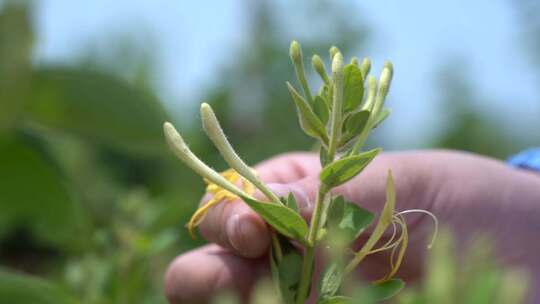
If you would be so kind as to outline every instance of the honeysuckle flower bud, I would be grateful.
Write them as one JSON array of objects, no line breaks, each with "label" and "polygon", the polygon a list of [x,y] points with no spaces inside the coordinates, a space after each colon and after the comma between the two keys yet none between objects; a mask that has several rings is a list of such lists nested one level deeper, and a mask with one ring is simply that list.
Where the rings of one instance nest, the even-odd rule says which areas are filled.
[{"label": "honeysuckle flower bud", "polygon": [[319,55],[314,55],[312,58],[312,65],[314,69],[320,76],[323,79],[324,83],[328,85],[330,82],[325,68],[324,63]]},{"label": "honeysuckle flower bud", "polygon": [[365,102],[362,107],[362,110],[365,110],[372,111],[374,105],[377,92],[378,85],[377,80],[375,77],[370,75],[369,77],[368,75],[368,94]]},{"label": "honeysuckle flower bud", "polygon": [[380,81],[380,93],[383,97],[383,98],[387,96],[391,83],[391,82],[393,75],[393,66],[391,62],[387,61],[386,63],[385,61],[384,67],[381,74]]},{"label": "honeysuckle flower bud", "polygon": [[332,62],[332,71],[334,74],[337,73],[343,73],[343,58],[342,54],[338,51],[333,57]]},{"label": "honeysuckle flower bud", "polygon": [[171,123],[165,122],[163,126],[167,143],[175,155],[194,171],[201,176],[225,189],[230,192],[241,197],[248,197],[250,196],[239,189],[214,170],[209,167],[203,162],[195,156],[186,144],[184,140]]},{"label": "honeysuckle flower bud", "polygon": [[301,64],[303,59],[301,47],[299,43],[295,40],[293,40],[290,45],[290,49],[289,53],[292,61],[295,65],[297,64]]},{"label": "honeysuckle flower bud", "polygon": [[371,67],[371,60],[367,57],[365,58],[364,58],[360,66],[360,68],[362,75],[363,79],[367,79],[366,78],[370,71]]},{"label": "honeysuckle flower bud", "polygon": [[258,178],[254,170],[247,165],[237,154],[227,139],[221,127],[217,118],[210,105],[206,103],[202,103],[200,109],[203,126],[203,129],[219,151],[229,166],[235,170],[259,189],[274,203],[281,204],[281,202],[277,196]]},{"label": "honeysuckle flower bud", "polygon": [[291,43],[289,53],[294,66],[297,77],[302,87],[307,100],[308,100],[309,104],[313,103],[312,95],[307,82],[304,69],[303,58],[301,47],[299,43],[295,39]]},{"label": "honeysuckle flower bud", "polygon": [[356,57],[352,57],[350,63],[358,67],[360,67],[359,64],[358,58]]},{"label": "honeysuckle flower bud", "polygon": [[330,57],[333,61],[334,56],[341,51],[335,46],[332,46],[329,50]]}]

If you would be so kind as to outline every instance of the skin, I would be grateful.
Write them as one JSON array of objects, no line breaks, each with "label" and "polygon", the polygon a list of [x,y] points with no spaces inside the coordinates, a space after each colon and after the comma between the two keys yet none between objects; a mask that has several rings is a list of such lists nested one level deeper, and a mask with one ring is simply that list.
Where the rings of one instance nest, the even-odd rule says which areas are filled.
[{"label": "skin", "polygon": [[[395,179],[397,199],[396,211],[417,208],[431,211],[437,216],[441,225],[450,228],[456,237],[458,249],[464,247],[480,233],[487,233],[493,237],[497,257],[499,262],[529,270],[532,275],[529,299],[532,304],[540,300],[540,243],[538,239],[540,232],[540,174],[513,168],[500,161],[477,155],[454,151],[437,150],[390,153],[381,154],[358,176],[343,186],[336,189],[335,193],[344,195],[346,199],[374,212],[380,212],[385,199],[384,191],[386,172],[391,168]],[[170,303],[204,303],[212,295],[224,289],[234,289],[248,303],[249,292],[256,280],[268,271],[266,254],[270,243],[269,229],[262,220],[241,201],[218,204],[211,209],[200,228],[200,232],[211,244],[180,255],[170,265],[165,277],[165,292]],[[292,191],[295,195],[304,216],[309,217],[318,187],[318,175],[320,168],[317,155],[309,153],[290,153],[275,157],[260,164],[255,167],[261,177],[281,197]],[[433,225],[429,217],[414,214],[407,215],[410,237],[409,247],[403,263],[397,276],[409,281],[419,278],[422,274],[423,258],[426,253],[425,247],[431,236]],[[368,257],[362,265],[362,275],[371,279],[382,277],[387,271],[388,257],[382,254]]]}]

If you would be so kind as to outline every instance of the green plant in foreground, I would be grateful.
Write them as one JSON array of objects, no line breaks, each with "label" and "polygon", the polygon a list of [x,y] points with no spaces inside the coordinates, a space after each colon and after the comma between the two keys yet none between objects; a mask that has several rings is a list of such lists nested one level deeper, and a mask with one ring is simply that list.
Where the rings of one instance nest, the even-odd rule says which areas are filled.
[{"label": "green plant in foreground", "polygon": [[[322,85],[316,95],[312,94],[305,75],[301,48],[298,42],[292,41],[290,49],[290,55],[303,92],[303,96],[288,82],[287,86],[297,109],[300,125],[304,132],[320,142],[321,181],[309,226],[300,215],[294,195],[282,198],[273,193],[258,177],[255,171],[242,161],[226,138],[210,105],[203,103],[201,109],[203,128],[231,169],[221,174],[208,167],[192,153],[180,135],[170,123],[163,124],[166,139],[173,152],[188,166],[204,178],[208,184],[207,190],[215,196],[207,204],[199,208],[188,225],[190,232],[201,222],[209,208],[220,202],[240,198],[265,220],[275,230],[269,256],[273,279],[283,303],[304,303],[313,289],[317,288],[317,303],[350,303],[352,298],[338,294],[344,290],[343,281],[368,255],[387,250],[391,251],[390,272],[372,284],[368,293],[377,300],[387,299],[397,293],[405,285],[401,280],[393,278],[401,263],[408,243],[408,232],[404,215],[413,212],[427,213],[437,220],[430,212],[419,210],[395,211],[396,198],[392,173],[388,172],[386,187],[386,201],[379,218],[367,240],[359,250],[352,253],[348,247],[373,221],[374,215],[339,196],[332,195],[331,191],[361,173],[380,152],[380,148],[367,151],[362,150],[368,135],[391,113],[383,104],[388,94],[393,74],[393,68],[391,62],[386,62],[378,80],[373,76],[368,76],[371,66],[368,57],[361,62],[354,58],[345,66],[341,52],[335,47],[330,48],[331,66],[331,76],[327,75],[323,60],[317,55],[313,56],[312,63],[314,69],[322,79]],[[316,287],[311,285],[313,273],[315,249],[331,248],[331,258]],[[264,202],[252,197],[256,188],[269,200]],[[390,229],[392,234],[382,242],[383,235]],[[303,248],[301,255],[291,241]],[[328,246],[319,246],[323,241]]]}]

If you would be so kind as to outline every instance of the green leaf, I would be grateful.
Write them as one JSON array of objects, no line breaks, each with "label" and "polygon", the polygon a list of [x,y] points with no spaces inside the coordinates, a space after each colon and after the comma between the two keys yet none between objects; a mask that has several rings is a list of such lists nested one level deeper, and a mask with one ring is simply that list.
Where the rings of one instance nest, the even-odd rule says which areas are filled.
[{"label": "green leaf", "polygon": [[323,98],[319,96],[315,96],[313,103],[313,111],[325,126],[327,124],[330,115],[329,110],[327,103]]},{"label": "green leaf", "polygon": [[285,206],[272,203],[262,202],[246,197],[241,197],[247,205],[248,205],[258,214],[271,226],[279,232],[289,238],[292,238],[297,240],[303,242],[308,231],[308,226],[301,216],[293,210]]},{"label": "green leaf", "polygon": [[17,228],[25,228],[37,239],[45,243],[68,248],[77,248],[84,245],[87,237],[88,219],[79,204],[75,201],[67,188],[63,179],[48,156],[24,142],[14,139],[0,138],[0,158],[2,162],[0,173],[0,200],[2,207],[0,214],[0,234],[6,234]]},{"label": "green leaf", "polygon": [[391,110],[388,108],[384,108],[378,115],[374,122],[373,129],[377,127],[391,114]]},{"label": "green leaf", "polygon": [[321,276],[319,283],[319,290],[318,295],[320,300],[324,300],[333,296],[338,292],[342,282],[343,276],[343,270],[341,266],[337,262],[333,262],[326,268],[324,272]]},{"label": "green leaf", "polygon": [[333,188],[342,184],[350,180],[362,171],[374,158],[382,149],[378,148],[359,154],[345,157],[334,162],[323,168],[322,172],[320,174],[320,179],[323,184],[330,188]]},{"label": "green leaf", "polygon": [[167,118],[166,112],[156,97],[146,91],[106,74],[86,70],[60,67],[35,69],[32,76],[31,101],[28,106],[24,118],[30,125],[70,134],[131,153],[147,154],[152,153],[166,153],[167,149],[163,139],[161,125]]},{"label": "green leaf", "polygon": [[294,304],[295,302],[296,294],[301,272],[302,258],[295,248],[291,245],[289,241],[282,236],[278,236],[278,240],[280,244],[283,256],[278,262],[273,246],[272,249],[270,259],[272,275],[272,279],[278,291],[283,302],[287,304]]},{"label": "green leaf", "polygon": [[287,85],[290,93],[297,108],[297,112],[299,120],[300,125],[306,134],[312,137],[320,139],[325,143],[328,143],[328,139],[326,129],[324,125],[321,121],[313,111],[310,106],[305,100],[294,88],[291,84],[287,82]]},{"label": "green leaf", "polygon": [[295,197],[293,193],[291,192],[290,191],[286,200],[286,206],[288,207],[297,213],[299,212],[299,208]]},{"label": "green leaf", "polygon": [[365,126],[369,118],[370,114],[370,112],[366,110],[365,110],[358,112],[354,113],[347,117],[347,118],[344,123],[344,129],[343,131],[352,135],[358,135],[361,133]]},{"label": "green leaf", "polygon": [[0,270],[0,303],[34,304],[74,304],[79,303],[75,299],[58,286],[46,281],[32,276],[17,274],[4,270]]},{"label": "green leaf", "polygon": [[341,140],[340,145],[346,144],[348,141],[357,136],[363,131],[366,126],[370,116],[370,112],[366,110],[361,111],[352,114],[346,118],[343,125],[342,136]]},{"label": "green leaf", "polygon": [[374,284],[370,289],[370,293],[375,301],[380,301],[388,299],[396,295],[405,285],[404,281],[397,279],[393,279],[380,283]]},{"label": "green leaf", "polygon": [[331,234],[339,234],[339,237],[347,244],[358,238],[358,237],[364,230],[367,227],[371,224],[375,215],[353,203],[345,201],[342,196],[338,196],[330,203],[328,214],[328,228]]},{"label": "green leaf", "polygon": [[318,301],[317,304],[352,304],[352,298],[343,296],[334,296],[329,298],[328,298]]},{"label": "green leaf", "polygon": [[346,112],[355,110],[359,106],[362,101],[364,92],[364,83],[361,72],[358,66],[354,64],[348,64],[344,69],[344,90],[343,94],[344,106],[344,111]]}]

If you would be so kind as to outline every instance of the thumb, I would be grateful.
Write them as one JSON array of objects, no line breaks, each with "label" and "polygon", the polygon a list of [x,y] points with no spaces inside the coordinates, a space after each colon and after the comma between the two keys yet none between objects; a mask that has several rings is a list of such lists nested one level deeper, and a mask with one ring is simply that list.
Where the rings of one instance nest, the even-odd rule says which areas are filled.
[{"label": "thumb", "polygon": [[[241,200],[237,200],[230,202],[223,202],[210,209],[200,227],[200,231],[203,237],[210,241],[220,245],[231,250],[238,255],[249,258],[256,258],[266,254],[268,248],[271,240],[271,231],[263,219]],[[315,176],[289,183],[270,183],[266,185],[279,197],[287,197],[290,192],[294,195],[299,207],[301,215],[308,221],[312,210],[318,186],[318,178]],[[255,197],[261,200],[266,200],[266,198],[262,193],[256,192]]]}]

